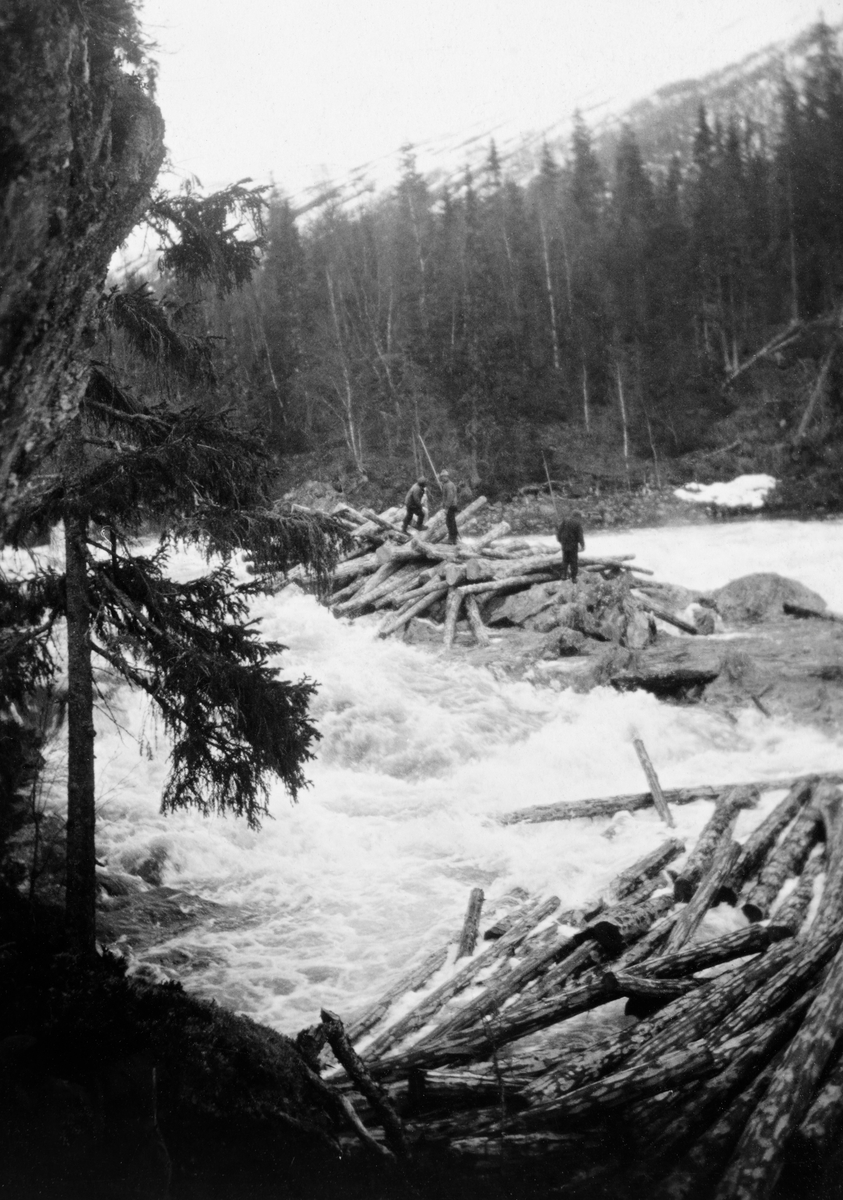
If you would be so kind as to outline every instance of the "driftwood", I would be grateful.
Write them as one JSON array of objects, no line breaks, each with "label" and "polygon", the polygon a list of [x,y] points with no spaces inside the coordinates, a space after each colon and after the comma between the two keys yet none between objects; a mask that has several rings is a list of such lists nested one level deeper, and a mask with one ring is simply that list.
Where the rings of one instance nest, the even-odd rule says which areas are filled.
[{"label": "driftwood", "polygon": [[731,1165],[716,1194],[717,1198],[733,1197],[745,1200],[762,1200],[771,1194],[784,1164],[784,1154],[788,1139],[805,1118],[817,1091],[823,1070],[839,1044],[843,1028],[843,951],[838,951],[830,970],[798,1031],[783,1055],[764,1096],[752,1114],[741,1138]]},{"label": "driftwood", "polygon": [[648,781],[654,804],[661,818],[670,828],[674,827],[675,823],[671,814],[656,773],[640,735],[633,731],[631,737],[635,750]]},{"label": "driftwood", "polygon": [[734,866],[740,854],[740,848],[732,839],[731,834],[738,814],[733,813],[730,821],[724,830],[708,871],[686,907],[680,914],[668,936],[666,944],[667,952],[678,950],[691,936],[702,920]]},{"label": "driftwood", "polygon": [[709,869],[720,841],[727,828],[733,830],[740,809],[757,803],[758,791],[752,787],[731,789],[716,802],[714,812],[702,831],[693,850],[681,872],[674,881],[674,894],[677,901],[686,902],[690,900],[703,877]]},{"label": "driftwood", "polygon": [[800,874],[812,848],[818,839],[821,829],[821,818],[819,810],[813,805],[800,813],[780,844],[770,855],[763,867],[757,880],[742,897],[742,909],[750,921],[760,920],[767,916],[784,883],[790,876]]},{"label": "driftwood", "polygon": [[456,955],[456,959],[467,956],[471,956],[474,952],[477,942],[480,916],[485,897],[482,888],[476,887],[471,891],[466,915]]}]

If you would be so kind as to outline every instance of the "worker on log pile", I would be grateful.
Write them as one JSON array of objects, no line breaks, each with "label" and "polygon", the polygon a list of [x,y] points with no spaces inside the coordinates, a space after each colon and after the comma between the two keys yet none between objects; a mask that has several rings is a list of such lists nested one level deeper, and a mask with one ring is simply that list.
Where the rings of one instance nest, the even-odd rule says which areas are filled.
[{"label": "worker on log pile", "polygon": [[443,470],[439,476],[442,493],[442,507],[444,511],[449,544],[455,545],[458,540],[458,533],[456,520],[457,504],[457,485],[451,481],[449,471]]},{"label": "worker on log pile", "polygon": [[414,517],[416,518],[416,528],[422,531],[425,527],[425,515],[424,504],[427,482],[424,478],[419,478],[409,490],[405,499],[406,510],[401,529],[405,534]]},{"label": "worker on log pile", "polygon": [[578,574],[578,552],[585,549],[582,519],[582,512],[576,511],[562,517],[556,532],[556,536],[562,548],[562,569],[561,576],[563,580],[567,579],[569,571],[572,583],[576,583]]}]

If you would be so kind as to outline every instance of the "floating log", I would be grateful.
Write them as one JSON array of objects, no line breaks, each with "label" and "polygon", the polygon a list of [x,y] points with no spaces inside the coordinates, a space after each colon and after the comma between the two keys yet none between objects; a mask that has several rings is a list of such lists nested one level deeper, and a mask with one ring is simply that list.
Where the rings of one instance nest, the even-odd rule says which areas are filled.
[{"label": "floating log", "polygon": [[670,827],[674,827],[675,823],[671,814],[656,773],[642,740],[637,732],[632,731],[631,738],[635,750],[648,781],[654,804],[662,820]]},{"label": "floating log", "polygon": [[818,1089],[822,1073],[843,1036],[843,951],[839,950],[818,993],[795,1036],[783,1054],[764,1096],[752,1114],[738,1144],[733,1160],[716,1193],[717,1200],[763,1200],[771,1194],[784,1164],[784,1155],[788,1140],[805,1118]]},{"label": "floating log", "polygon": [[750,835],[742,846],[741,855],[727,885],[729,895],[720,897],[734,904],[743,885],[752,876],[757,873],[779,835],[808,802],[814,793],[818,780],[816,776],[809,776],[794,782],[786,795]]},{"label": "floating log", "polygon": [[511,970],[504,969],[492,980],[487,982],[484,993],[460,1009],[453,1017],[417,1043],[417,1047],[451,1037],[455,1033],[475,1025],[485,1017],[502,1009],[505,1002],[522,991],[526,984],[539,975],[560,956],[575,948],[575,940],[558,933],[549,944],[540,946],[524,959],[519,966]]},{"label": "floating log", "polygon": [[808,860],[797,884],[783,902],[774,911],[772,919],[776,925],[788,927],[795,936],[802,926],[813,898],[817,878],[826,870],[826,856],[825,847],[820,847],[818,852],[814,852]]},{"label": "floating log", "polygon": [[646,932],[658,917],[674,904],[670,895],[662,895],[650,899],[643,903],[631,903],[618,905],[598,917],[576,936],[579,938],[590,937],[611,954],[618,954],[626,946]]},{"label": "floating log", "polygon": [[477,595],[483,594],[488,596],[521,590],[553,581],[557,577],[546,572],[539,574],[514,575],[479,583],[461,585],[458,589],[462,595],[472,594]]},{"label": "floating log", "polygon": [[[565,820],[611,816],[623,810],[634,811],[652,806],[653,801],[651,792],[644,792],[610,797],[573,801],[566,801],[516,810],[503,814],[497,819],[503,824],[526,822],[532,823],[553,820]],[[671,804],[688,804],[702,799],[716,801],[729,790],[737,786],[747,786],[756,787],[760,793],[790,787],[795,784],[809,779],[824,778],[831,780],[840,780],[840,773],[830,773],[825,776],[791,776],[780,779],[740,785],[734,783],[714,786],[704,784],[681,788],[663,789],[665,800]]]},{"label": "floating log", "polygon": [[764,926],[757,924],[733,932],[707,942],[695,944],[674,952],[646,959],[638,964],[635,971],[646,977],[661,978],[689,975],[729,961],[762,952],[775,943],[792,937],[791,929],[777,920],[775,924]]},{"label": "floating log", "polygon": [[753,787],[743,787],[730,790],[716,802],[714,813],[704,827],[694,848],[681,872],[674,881],[674,895],[677,901],[689,902],[703,877],[709,869],[718,845],[727,828],[733,832],[737,817],[741,809],[757,803],[758,791]]},{"label": "floating log", "polygon": [[812,805],[800,812],[779,846],[770,854],[757,879],[742,899],[742,910],[750,921],[757,921],[766,918],[786,879],[793,875],[799,875],[813,846],[818,839],[822,828],[820,811]]},{"label": "floating log", "polygon": [[326,1031],[327,1039],[335,1056],[357,1088],[375,1111],[383,1127],[386,1140],[391,1150],[399,1157],[406,1157],[408,1149],[402,1124],[396,1113],[386,1092],[371,1076],[365,1064],[351,1045],[341,1020],[337,1015],[327,1010],[322,1010],[321,1019]]},{"label": "floating log", "polygon": [[668,864],[685,851],[685,843],[679,838],[673,837],[667,839],[656,848],[619,873],[612,881],[607,889],[606,894],[610,903],[620,902],[630,896],[640,884],[643,879],[649,879],[659,874]]},{"label": "floating log", "polygon": [[446,963],[451,942],[430,954],[417,966],[401,977],[381,998],[347,1025],[347,1034],[352,1042],[356,1042],[383,1019],[394,1001],[410,992],[419,990],[425,986],[431,978]]},{"label": "floating log", "polygon": [[477,942],[480,917],[485,896],[482,888],[476,887],[470,893],[469,902],[457,951],[456,959],[467,956],[471,956],[474,952]]},{"label": "floating log", "polygon": [[668,953],[680,949],[695,931],[713,902],[723,883],[729,876],[740,854],[740,846],[732,840],[731,834],[738,814],[733,812],[730,822],[723,831],[719,845],[711,861],[710,868],[687,905],[679,915],[667,938],[666,949]]},{"label": "floating log", "polygon": [[558,898],[552,897],[540,905],[530,905],[528,910],[504,936],[488,945],[484,951],[469,960],[464,967],[393,1025],[388,1027],[367,1049],[367,1056],[373,1061],[411,1033],[423,1027],[450,999],[472,983],[478,973],[501,957],[506,955],[542,921],[558,907]]}]

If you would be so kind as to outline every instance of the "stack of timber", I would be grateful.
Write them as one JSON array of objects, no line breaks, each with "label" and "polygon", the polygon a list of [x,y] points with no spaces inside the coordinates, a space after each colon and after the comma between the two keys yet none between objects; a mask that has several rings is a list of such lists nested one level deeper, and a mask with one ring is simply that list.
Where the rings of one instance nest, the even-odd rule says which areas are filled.
[{"label": "stack of timber", "polygon": [[[837,776],[793,778],[784,796],[740,845],[734,837],[737,816],[781,782],[687,791],[714,801],[713,813],[690,852],[672,835],[617,876],[587,906],[562,912],[559,899],[512,895],[485,919],[482,889],[471,893],[462,934],[421,963],[368,1010],[345,1023],[332,1012],[299,1037],[302,1050],[333,1094],[348,1131],[339,1137],[345,1153],[400,1161],[406,1177],[417,1181],[440,1169],[468,1195],[487,1195],[492,1181],[507,1194],[594,1196],[763,1200],[796,1178],[798,1195],[822,1195],[824,1163],[843,1125],[843,793]],[[717,906],[730,906],[731,930],[709,914]],[[600,802],[591,801],[577,815],[592,816]]]},{"label": "stack of timber", "polygon": [[[476,643],[485,644],[491,640],[485,617],[494,601],[523,592],[534,594],[538,607],[549,604],[546,593],[537,591],[550,583],[555,598],[561,578],[562,551],[537,548],[522,541],[504,542],[511,528],[503,521],[479,536],[473,536],[487,502],[481,495],[456,516],[459,534],[472,537],[471,543],[447,544],[443,512],[436,513],[423,530],[401,531],[402,509],[392,509],[380,514],[339,505],[332,515],[344,524],[356,546],[336,567],[329,604],[337,615],[352,616],[380,612],[385,614],[379,632],[382,638],[403,631],[414,618],[424,616],[442,625],[444,645],[452,646],[461,617]],[[617,610],[613,620],[589,630],[587,614],[569,612],[558,619],[602,640],[646,644],[651,637],[655,616],[688,633],[696,634],[698,629],[654,600],[652,594],[634,589],[634,574],[652,574],[629,563],[632,556],[603,558],[579,557],[583,581],[610,580],[623,584],[607,601]],[[563,600],[574,600],[573,592]]]}]

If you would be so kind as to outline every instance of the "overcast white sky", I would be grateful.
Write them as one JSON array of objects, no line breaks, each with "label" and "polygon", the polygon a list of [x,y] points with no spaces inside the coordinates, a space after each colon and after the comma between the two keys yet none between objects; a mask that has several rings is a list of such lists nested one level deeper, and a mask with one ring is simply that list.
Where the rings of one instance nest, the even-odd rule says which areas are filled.
[{"label": "overcast white sky", "polygon": [[[144,0],[144,24],[159,46],[159,100],[167,125],[167,142],[178,176],[196,175],[210,188],[247,176],[264,183],[271,177],[290,194],[372,162],[378,175],[397,158],[401,143],[456,143],[472,134],[548,128],[568,118],[576,106],[592,117],[619,108],[668,82],[700,75],[795,34],[819,16],[820,4],[808,0],[188,0]],[[822,13],[832,25],[843,20],[843,0],[822,0]]]}]

